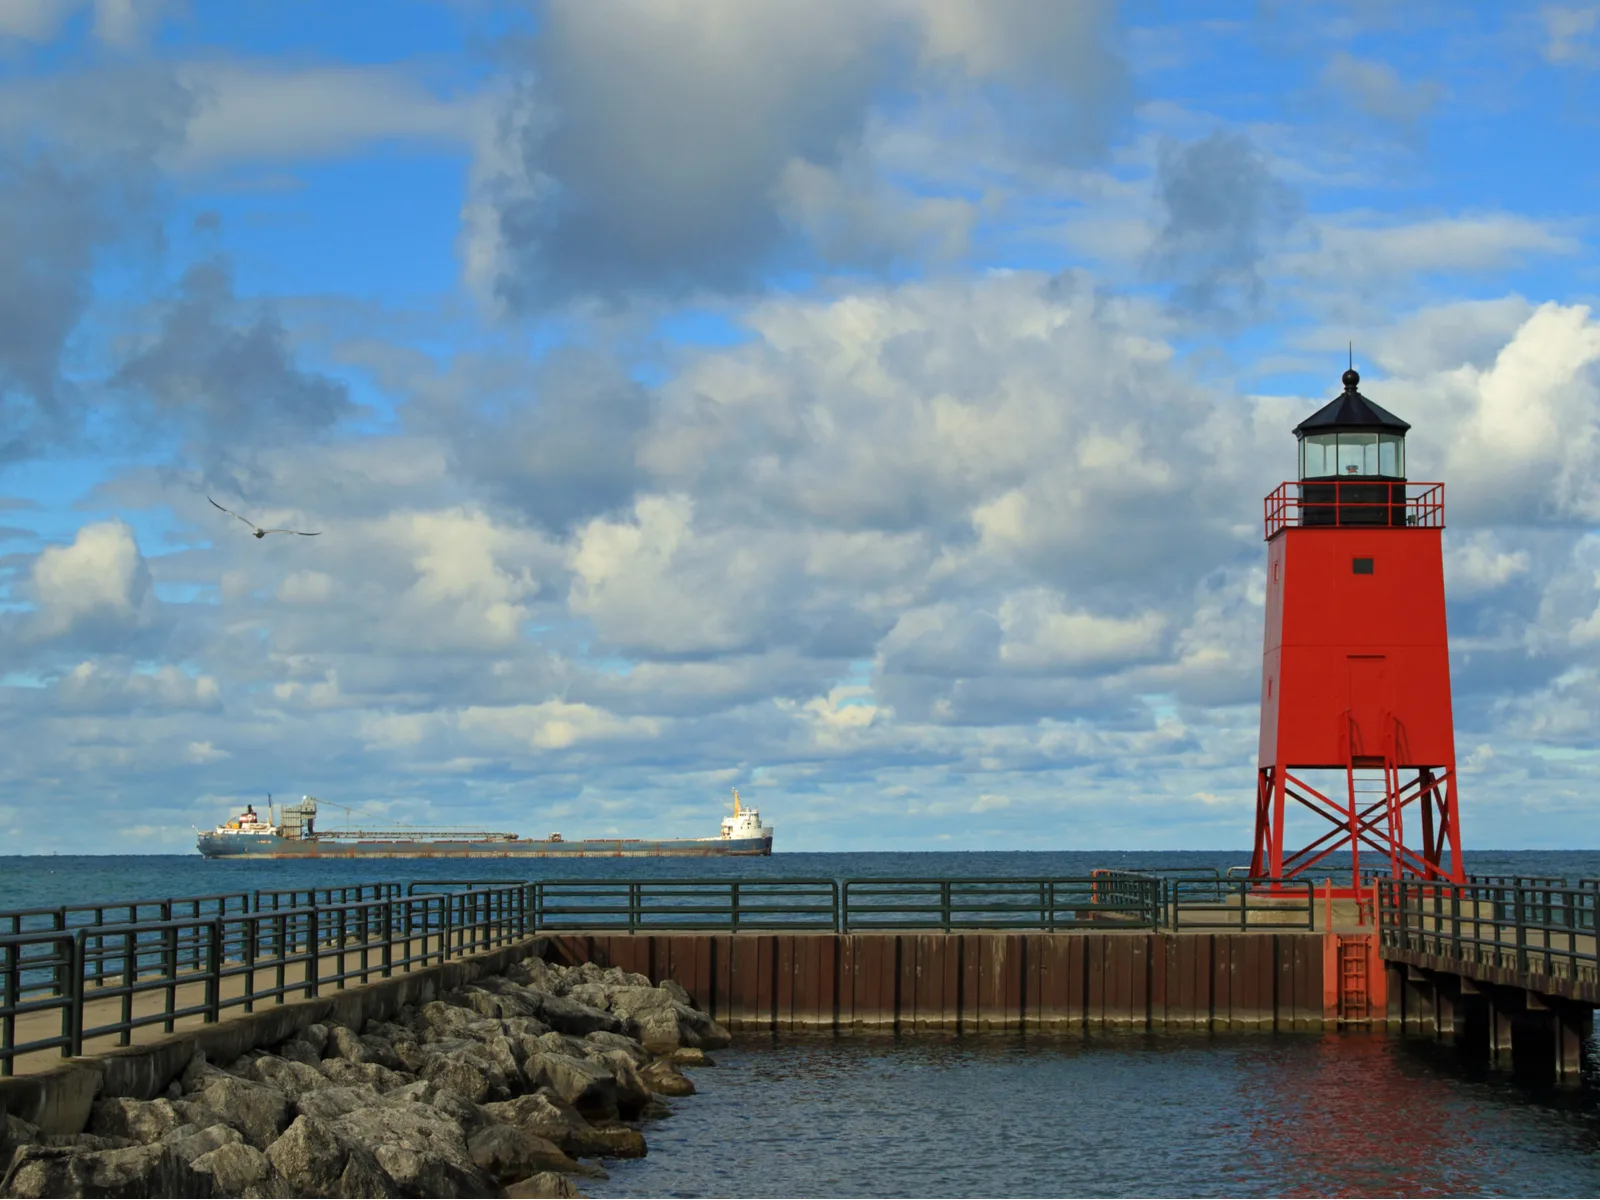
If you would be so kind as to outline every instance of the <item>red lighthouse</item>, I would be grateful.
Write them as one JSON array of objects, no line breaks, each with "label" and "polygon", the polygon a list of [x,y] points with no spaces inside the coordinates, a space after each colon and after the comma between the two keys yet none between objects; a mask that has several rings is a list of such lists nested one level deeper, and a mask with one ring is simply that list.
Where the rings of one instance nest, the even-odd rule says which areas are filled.
[{"label": "red lighthouse", "polygon": [[[1442,558],[1443,484],[1407,482],[1404,438],[1410,426],[1358,392],[1359,376],[1352,368],[1343,375],[1344,393],[1296,426],[1300,461],[1299,480],[1279,487],[1264,501],[1268,556],[1258,784],[1252,876],[1271,878],[1297,877],[1340,850],[1351,854],[1351,887],[1359,886],[1362,866],[1463,883]],[[1286,817],[1294,828],[1310,832],[1286,839]]]}]

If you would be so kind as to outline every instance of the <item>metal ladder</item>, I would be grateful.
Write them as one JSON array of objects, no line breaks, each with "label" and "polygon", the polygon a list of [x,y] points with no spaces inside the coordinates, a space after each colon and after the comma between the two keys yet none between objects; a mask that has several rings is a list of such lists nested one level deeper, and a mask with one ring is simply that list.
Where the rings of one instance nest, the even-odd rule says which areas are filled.
[{"label": "metal ladder", "polygon": [[1358,939],[1339,938],[1339,1012],[1341,1020],[1367,1020],[1369,1015],[1368,962],[1369,949],[1366,937]]}]

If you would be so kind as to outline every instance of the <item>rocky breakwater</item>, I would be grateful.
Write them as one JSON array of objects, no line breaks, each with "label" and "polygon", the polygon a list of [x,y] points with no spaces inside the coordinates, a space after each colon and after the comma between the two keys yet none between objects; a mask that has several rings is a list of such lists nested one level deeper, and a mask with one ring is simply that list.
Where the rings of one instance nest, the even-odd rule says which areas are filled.
[{"label": "rocky breakwater", "polygon": [[567,969],[534,959],[360,1029],[312,1024],[287,1041],[218,1067],[197,1054],[161,1099],[99,1099],[83,1134],[51,1137],[10,1116],[0,1136],[0,1163],[7,1163],[0,1194],[7,1197],[392,1197],[577,1196],[577,1179],[606,1174],[594,1161],[646,1153],[640,1122],[669,1112],[663,1098],[691,1095],[695,1087],[679,1068],[711,1063],[703,1051],[728,1045],[729,1035],[672,982],[654,988],[644,976],[587,964]]}]

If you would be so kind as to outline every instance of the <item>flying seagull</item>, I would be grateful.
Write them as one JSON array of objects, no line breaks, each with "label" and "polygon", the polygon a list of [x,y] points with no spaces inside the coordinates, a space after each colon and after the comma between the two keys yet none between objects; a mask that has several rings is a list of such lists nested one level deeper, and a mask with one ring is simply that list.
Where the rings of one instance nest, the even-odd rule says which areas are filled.
[{"label": "flying seagull", "polygon": [[280,532],[296,534],[300,536],[319,536],[321,531],[309,532],[287,529],[264,529],[256,526],[246,518],[223,507],[208,496],[208,500],[221,511],[243,522],[253,530],[254,536],[258,539],[264,538],[267,534]]}]

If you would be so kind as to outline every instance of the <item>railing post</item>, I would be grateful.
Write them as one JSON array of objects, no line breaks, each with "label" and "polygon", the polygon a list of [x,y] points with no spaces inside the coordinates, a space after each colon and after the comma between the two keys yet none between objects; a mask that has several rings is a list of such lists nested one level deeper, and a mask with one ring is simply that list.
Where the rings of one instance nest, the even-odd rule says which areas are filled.
[{"label": "railing post", "polygon": [[940,888],[941,918],[943,931],[947,933],[951,931],[952,925],[952,885],[949,880],[941,881]]},{"label": "railing post", "polygon": [[208,968],[206,982],[206,1023],[217,1023],[220,1019],[220,1003],[222,960],[222,918],[216,917],[209,923],[207,945]]},{"label": "railing post", "polygon": [[307,910],[307,940],[308,956],[305,971],[305,994],[307,998],[316,998],[319,993],[320,941],[319,916],[318,910],[314,905]]},{"label": "railing post", "polygon": [[1525,904],[1522,886],[1515,887],[1514,916],[1516,924],[1515,933],[1515,966],[1518,973],[1526,973],[1528,969],[1526,948],[1527,942],[1527,934],[1525,916]]},{"label": "railing post", "polygon": [[1461,960],[1460,945],[1460,912],[1462,888],[1458,885],[1450,884],[1451,918],[1450,956],[1458,960]]},{"label": "railing post", "polygon": [[66,1032],[69,1038],[70,1057],[79,1057],[83,1054],[84,1002],[84,990],[82,984],[84,972],[84,935],[80,933],[67,939],[67,952],[70,966],[69,977],[73,982],[68,996],[66,1019],[70,1023]]},{"label": "railing post", "polygon": [[731,924],[732,932],[737,933],[739,929],[740,915],[740,883],[736,880],[731,882],[731,892],[730,896],[731,906]]}]

